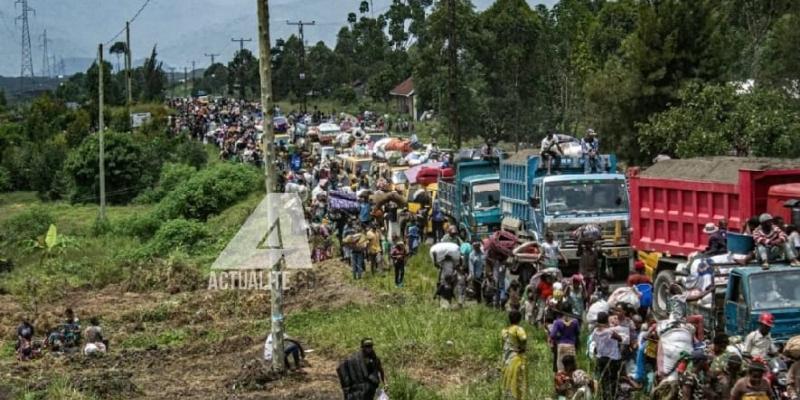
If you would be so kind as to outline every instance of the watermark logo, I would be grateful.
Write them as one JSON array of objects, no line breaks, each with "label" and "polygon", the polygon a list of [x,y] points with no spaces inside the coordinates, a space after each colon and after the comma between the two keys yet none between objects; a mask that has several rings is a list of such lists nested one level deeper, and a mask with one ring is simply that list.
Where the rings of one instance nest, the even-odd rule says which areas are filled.
[{"label": "watermark logo", "polygon": [[302,201],[297,193],[275,193],[266,195],[259,205],[213,263],[210,272],[208,290],[218,289],[269,290],[270,270],[283,259],[283,267],[289,270],[312,269],[311,253],[307,234],[308,222],[305,217]]}]

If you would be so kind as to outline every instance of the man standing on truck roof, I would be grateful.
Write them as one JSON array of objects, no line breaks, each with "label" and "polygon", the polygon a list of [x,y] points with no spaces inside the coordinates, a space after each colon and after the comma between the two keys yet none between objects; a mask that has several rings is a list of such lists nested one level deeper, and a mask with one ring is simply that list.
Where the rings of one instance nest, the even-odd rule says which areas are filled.
[{"label": "man standing on truck roof", "polygon": [[599,173],[604,171],[603,161],[599,154],[599,141],[596,133],[593,129],[589,128],[585,137],[581,139],[581,143],[584,165],[584,174]]},{"label": "man standing on truck roof", "polygon": [[723,219],[716,225],[711,222],[707,223],[704,227],[703,232],[709,236],[708,240],[708,244],[705,250],[704,254],[709,257],[727,253],[727,221]]},{"label": "man standing on truck roof", "polygon": [[759,356],[760,357],[776,354],[777,350],[769,333],[774,325],[774,317],[771,313],[763,312],[759,317],[759,325],[758,329],[748,334],[745,338],[743,351],[753,357]]},{"label": "man standing on truck roof", "polygon": [[551,166],[554,166],[557,170],[560,166],[561,158],[563,151],[560,146],[556,135],[553,130],[549,130],[545,138],[541,142],[541,159],[546,161],[547,176],[551,174]]},{"label": "man standing on truck roof", "polygon": [[762,268],[769,269],[769,260],[780,256],[782,252],[786,260],[790,262],[792,266],[800,266],[800,261],[797,260],[794,251],[789,242],[786,235],[781,228],[773,224],[773,218],[769,213],[764,213],[759,216],[759,226],[753,232],[753,236],[757,249],[757,254],[762,263]]}]

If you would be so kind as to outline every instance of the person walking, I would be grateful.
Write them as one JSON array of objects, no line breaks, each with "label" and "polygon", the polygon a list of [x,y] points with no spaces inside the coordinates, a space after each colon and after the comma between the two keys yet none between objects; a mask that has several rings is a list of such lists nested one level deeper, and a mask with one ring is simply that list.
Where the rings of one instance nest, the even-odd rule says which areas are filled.
[{"label": "person walking", "polygon": [[393,245],[390,254],[393,263],[395,280],[395,284],[397,288],[402,288],[404,280],[406,259],[408,254],[405,244],[401,241],[399,237],[395,235],[392,237]]},{"label": "person walking", "polygon": [[596,326],[591,335],[592,340],[595,344],[595,352],[597,357],[596,370],[596,375],[600,380],[601,391],[603,399],[615,399],[617,387],[621,366],[621,360],[620,343],[623,339],[617,332],[610,328],[609,323],[609,315],[605,312],[598,313]]},{"label": "person walking", "polygon": [[366,234],[366,239],[368,242],[367,253],[367,257],[369,261],[372,275],[378,273],[382,273],[382,268],[381,264],[382,258],[382,250],[381,241],[382,235],[378,229],[377,224],[373,223]]},{"label": "person walking", "polygon": [[373,341],[369,337],[361,340],[361,349],[350,357],[340,363],[336,370],[344,396],[344,400],[374,400],[377,392],[381,385],[386,386],[386,378],[381,361],[374,349]]},{"label": "person walking", "polygon": [[519,325],[523,315],[517,310],[513,310],[508,313],[509,322],[509,326],[502,330],[501,335],[503,342],[503,352],[502,385],[503,395],[510,399],[517,400],[522,400],[527,398],[528,387],[527,378],[527,365],[526,354],[527,336],[525,330]]}]

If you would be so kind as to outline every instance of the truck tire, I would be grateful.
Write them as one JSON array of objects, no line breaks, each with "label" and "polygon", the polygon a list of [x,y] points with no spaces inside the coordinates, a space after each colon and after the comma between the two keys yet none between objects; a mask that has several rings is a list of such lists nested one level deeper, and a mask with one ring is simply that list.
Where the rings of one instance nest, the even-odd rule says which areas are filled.
[{"label": "truck tire", "polygon": [[667,305],[668,303],[670,286],[675,282],[675,272],[671,270],[667,270],[659,272],[654,283],[654,295],[652,309],[654,316],[658,319],[666,319],[669,313]]}]

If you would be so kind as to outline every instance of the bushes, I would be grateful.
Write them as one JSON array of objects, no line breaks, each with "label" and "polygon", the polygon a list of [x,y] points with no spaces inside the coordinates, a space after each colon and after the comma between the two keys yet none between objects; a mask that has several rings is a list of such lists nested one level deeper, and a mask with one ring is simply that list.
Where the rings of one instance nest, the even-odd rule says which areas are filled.
[{"label": "bushes", "polygon": [[171,163],[167,163],[162,166],[160,178],[156,187],[141,194],[134,202],[142,204],[147,203],[154,203],[159,201],[181,183],[189,180],[198,170],[186,164]]},{"label": "bushes", "polygon": [[11,179],[11,175],[9,171],[4,167],[0,166],[0,192],[10,191],[13,187]]},{"label": "bushes", "polygon": [[[168,185],[177,184],[173,190],[164,189],[166,194],[152,212],[128,219],[122,226],[123,233],[144,238],[154,235],[165,221],[181,218],[192,220],[205,221],[209,216],[217,214],[255,191],[262,189],[261,176],[256,168],[240,164],[214,164],[208,168],[194,173],[189,177],[185,166],[170,166],[165,169],[165,175],[161,178],[167,178],[164,183]],[[151,196],[158,197],[158,187]],[[144,201],[150,194],[139,200]]]},{"label": "bushes", "polygon": [[[133,139],[130,134],[125,134],[109,132],[105,136],[105,165],[107,202],[112,203],[123,204],[128,202],[144,189],[152,184],[158,171],[147,167],[148,161],[142,145]],[[71,152],[64,166],[65,172],[74,184],[72,196],[72,202],[85,202],[97,200],[99,193],[99,146],[97,134],[84,140],[78,148]]]},{"label": "bushes", "polygon": [[168,221],[160,226],[158,230],[148,246],[153,255],[163,255],[168,253],[173,249],[184,247],[189,249],[203,239],[210,235],[203,223],[195,221],[179,218]]},{"label": "bushes", "polygon": [[205,149],[204,145],[200,142],[195,140],[187,140],[177,146],[176,152],[179,160],[188,165],[199,169],[205,166],[208,160],[208,154]]},{"label": "bushes", "polygon": [[22,241],[36,238],[46,233],[48,227],[56,221],[47,209],[40,207],[34,207],[28,210],[10,218],[2,224],[2,229],[0,229],[0,241],[6,244],[15,245]]},{"label": "bushes", "polygon": [[211,215],[216,214],[243,198],[254,191],[262,189],[260,174],[256,168],[240,164],[219,164],[207,169],[200,171],[189,180],[182,183],[161,200],[155,211],[156,216],[163,220],[167,220],[180,217],[204,221]]}]

